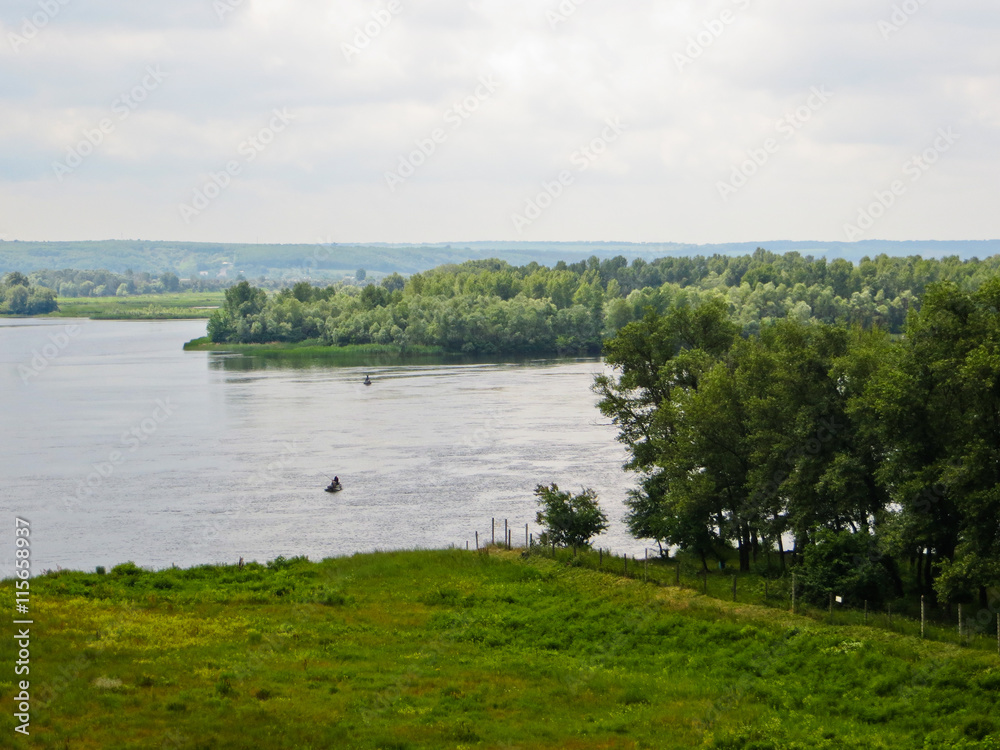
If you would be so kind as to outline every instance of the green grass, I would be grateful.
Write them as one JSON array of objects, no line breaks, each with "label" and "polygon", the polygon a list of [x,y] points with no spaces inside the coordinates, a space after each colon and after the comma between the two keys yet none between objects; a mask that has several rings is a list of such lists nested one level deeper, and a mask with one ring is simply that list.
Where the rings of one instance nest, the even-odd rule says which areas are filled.
[{"label": "green grass", "polygon": [[[753,604],[776,609],[792,610],[792,567],[782,572],[776,559],[770,565],[762,559],[747,573],[739,573],[735,549],[731,554],[730,564],[726,570],[711,569],[706,577],[699,559],[686,554],[666,560],[657,556],[644,560],[633,557],[626,563],[623,557],[591,550],[572,551],[556,549],[555,558],[576,566],[613,573],[663,586],[680,586],[719,600]],[[919,594],[910,594],[880,607],[870,606],[866,615],[863,605],[852,608],[835,602],[832,615],[828,606],[817,606],[804,601],[800,591],[795,603],[795,613],[823,623],[842,625],[864,625],[914,637],[921,636]],[[978,615],[982,618],[987,612],[971,604],[965,608],[963,634],[959,634],[957,608],[927,607],[924,638],[994,653],[998,653],[997,616],[990,611],[988,619],[973,619]],[[912,573],[903,570],[906,590],[915,589]],[[734,577],[736,581],[736,598],[732,597]],[[547,548],[539,553],[551,554]]]},{"label": "green grass", "polygon": [[221,306],[224,302],[224,292],[186,293],[142,295],[127,297],[110,297],[58,298],[59,312],[49,314],[54,317],[71,317],[114,320],[121,319],[177,319],[208,318],[216,307]]},{"label": "green grass", "polygon": [[[716,600],[689,589],[657,586],[580,566],[579,562],[494,550],[486,554],[454,550],[368,554],[313,563],[304,560],[147,572],[125,564],[103,575],[61,571],[32,579],[32,746],[58,748],[709,748],[755,750],[834,748],[1000,749],[1000,660],[996,656],[871,628],[825,624],[778,609]],[[14,691],[10,667],[0,683],[0,699],[9,709]],[[0,660],[8,666],[14,661],[13,640],[0,639]],[[13,717],[0,712],[0,735],[12,736]],[[6,612],[12,611],[13,584],[0,584]]]}]

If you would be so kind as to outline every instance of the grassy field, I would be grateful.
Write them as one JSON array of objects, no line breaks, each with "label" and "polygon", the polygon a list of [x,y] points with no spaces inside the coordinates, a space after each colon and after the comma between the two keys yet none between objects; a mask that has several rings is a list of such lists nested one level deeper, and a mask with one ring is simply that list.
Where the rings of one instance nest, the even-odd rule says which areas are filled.
[{"label": "grassy field", "polygon": [[[69,748],[699,748],[774,750],[801,748],[999,749],[1000,659],[993,655],[864,627],[823,624],[773,608],[719,601],[686,588],[664,587],[582,567],[576,562],[492,549],[488,554],[455,550],[368,554],[313,563],[299,559],[249,565],[146,572],[126,563],[103,575],[61,571],[32,579],[32,734],[17,746]],[[0,678],[0,736],[13,738],[13,638],[0,639],[0,658],[10,671]],[[13,583],[0,587],[7,611],[12,611]]]},{"label": "grassy field", "polygon": [[[555,558],[573,565],[643,580],[655,585],[684,587],[723,601],[732,601],[791,611],[822,623],[841,625],[864,625],[904,635],[921,637],[920,604],[912,571],[902,570],[906,595],[886,604],[854,607],[835,603],[833,608],[816,606],[803,600],[801,586],[794,606],[792,599],[793,570],[791,565],[783,574],[777,559],[767,562],[761,557],[749,573],[739,573],[737,553],[732,551],[727,570],[712,569],[706,577],[699,559],[686,553],[666,560],[656,556],[647,560],[632,558],[626,562],[625,558],[594,550],[581,550],[578,554],[556,549]],[[967,605],[963,615],[963,629],[959,632],[957,607],[927,607],[923,638],[1000,654],[1000,639],[997,635],[998,618],[995,612],[983,610],[974,605]]]},{"label": "grassy field", "polygon": [[49,315],[56,317],[70,317],[100,319],[175,319],[208,318],[214,309],[224,304],[224,292],[204,292],[149,295],[140,295],[128,297],[112,297],[58,298],[59,311]]}]

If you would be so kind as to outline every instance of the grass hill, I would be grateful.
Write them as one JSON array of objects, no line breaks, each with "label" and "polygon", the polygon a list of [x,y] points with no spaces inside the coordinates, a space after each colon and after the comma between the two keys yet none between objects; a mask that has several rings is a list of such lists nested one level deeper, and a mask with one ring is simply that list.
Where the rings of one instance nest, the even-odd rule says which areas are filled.
[{"label": "grass hill", "polygon": [[[455,550],[378,553],[313,562],[302,559],[148,572],[124,563],[105,574],[58,571],[32,579],[32,718],[30,746],[61,748],[701,748],[764,750],[875,748],[1000,749],[1000,660],[994,655],[860,626],[830,626],[780,610],[711,599],[692,590],[650,584],[540,556],[491,549],[488,554]],[[14,663],[13,639],[0,640],[0,661]],[[14,737],[11,711],[0,715],[0,735]],[[10,708],[14,685],[0,681],[0,699]],[[0,584],[8,612],[13,606],[13,583]]]}]

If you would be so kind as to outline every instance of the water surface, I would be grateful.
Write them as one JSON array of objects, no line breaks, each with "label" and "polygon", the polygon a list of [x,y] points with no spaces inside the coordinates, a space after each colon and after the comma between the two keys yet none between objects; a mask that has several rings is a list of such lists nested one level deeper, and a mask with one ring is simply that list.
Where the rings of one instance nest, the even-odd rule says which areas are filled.
[{"label": "water surface", "polygon": [[[0,319],[0,454],[3,458],[2,526],[12,527],[15,514],[31,520],[34,568],[91,568],[130,560],[153,567],[306,555],[313,559],[379,549],[473,545],[490,537],[491,518],[509,519],[517,542],[523,543],[525,522],[536,535],[534,486],[555,481],[565,488],[594,487],[613,525],[598,541],[602,546],[641,554],[643,544],[629,538],[621,522],[624,495],[635,479],[619,469],[626,457],[611,425],[598,413],[590,386],[601,362],[557,360],[505,363],[340,366],[330,363],[288,363],[239,355],[181,351],[183,342],[205,334],[205,321],[87,321]],[[0,575],[11,575],[13,531],[0,536]],[[335,472],[346,489],[332,496],[321,489]],[[367,372],[374,379],[371,388],[360,384]]]}]

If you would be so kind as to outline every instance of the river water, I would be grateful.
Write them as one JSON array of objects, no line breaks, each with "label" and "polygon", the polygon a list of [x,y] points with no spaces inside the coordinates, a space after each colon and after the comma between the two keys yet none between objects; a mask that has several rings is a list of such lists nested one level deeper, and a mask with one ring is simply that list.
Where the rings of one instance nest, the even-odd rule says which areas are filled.
[{"label": "river water", "polygon": [[[598,412],[590,385],[603,366],[598,360],[546,360],[514,363],[360,364],[348,367],[313,361],[291,363],[241,355],[182,351],[183,342],[206,334],[204,321],[121,322],[54,319],[0,319],[0,454],[2,462],[0,577],[13,575],[14,517],[30,520],[33,572],[54,568],[91,569],[131,560],[142,566],[157,567],[305,555],[313,559],[380,549],[476,545],[491,538],[491,517],[498,520],[497,540],[508,518],[515,543],[523,544],[526,522],[536,536],[534,486],[555,481],[564,489],[595,488],[612,525],[595,543],[619,552],[642,554],[643,543],[630,538],[622,522],[623,500],[636,479],[620,470],[626,457],[613,426]],[[332,496],[321,490],[335,472],[346,489]],[[371,388],[361,384],[366,372],[374,379]]]}]

